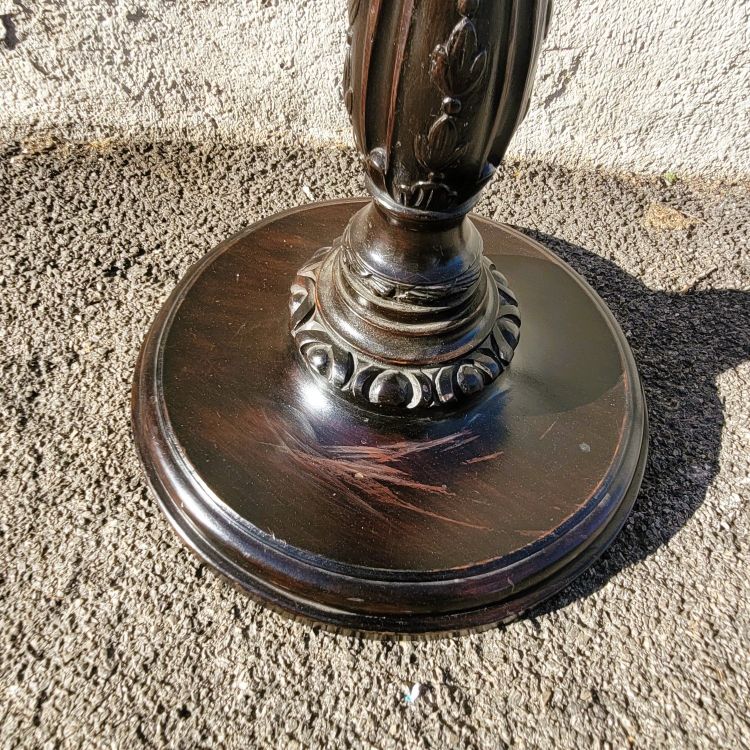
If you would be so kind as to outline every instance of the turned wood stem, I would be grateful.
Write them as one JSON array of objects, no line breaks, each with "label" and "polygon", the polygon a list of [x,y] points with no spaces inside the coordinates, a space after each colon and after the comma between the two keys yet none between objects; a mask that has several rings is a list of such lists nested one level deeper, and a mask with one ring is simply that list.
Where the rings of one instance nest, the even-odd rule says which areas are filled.
[{"label": "turned wood stem", "polygon": [[518,339],[521,320],[516,300],[504,276],[483,258],[481,237],[466,216],[502,158],[515,130],[527,111],[537,60],[549,20],[550,0],[349,0],[348,42],[343,81],[344,96],[373,203],[355,215],[343,235],[301,270],[291,292],[292,334],[303,362],[329,385],[350,396],[382,407],[413,408],[453,404],[488,385],[510,364]]}]

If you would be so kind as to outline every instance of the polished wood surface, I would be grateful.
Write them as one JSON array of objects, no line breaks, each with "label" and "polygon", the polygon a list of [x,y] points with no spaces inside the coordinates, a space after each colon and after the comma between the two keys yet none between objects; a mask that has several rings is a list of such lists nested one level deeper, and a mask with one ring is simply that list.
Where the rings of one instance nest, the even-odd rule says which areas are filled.
[{"label": "polished wood surface", "polygon": [[580,277],[537,243],[508,228],[474,217],[488,257],[505,271],[519,298],[525,327],[512,367],[483,391],[451,411],[404,415],[363,408],[320,386],[293,356],[286,311],[286,285],[305,259],[343,227],[363,202],[343,201],[300,208],[266,220],[223,244],[192,268],[162,309],[144,343],[134,386],[134,430],[141,458],[164,510],[186,543],[208,562],[262,600],[290,612],[355,629],[423,632],[476,626],[510,617],[559,589],[601,552],[618,530],[637,493],[645,450],[646,413],[637,373],[627,342],[604,304]]},{"label": "polished wood surface", "polygon": [[551,0],[423,0],[350,0],[348,42],[343,84],[344,96],[372,203],[355,214],[343,230],[328,236],[298,271],[291,289],[292,332],[298,357],[318,384],[361,404],[406,411],[450,409],[485,388],[510,366],[523,324],[515,293],[504,272],[483,255],[482,237],[465,217],[500,161],[515,130],[526,113],[540,51],[549,21]]},{"label": "polished wood surface", "polygon": [[352,125],[355,145],[361,154],[370,190],[379,204],[394,215],[402,213],[398,207],[459,216],[466,212],[503,157],[515,131],[527,112],[538,60],[550,20],[552,0],[366,0],[349,0],[348,46],[343,78],[344,100]]},{"label": "polished wood surface", "polygon": [[604,304],[580,277],[538,244],[509,228],[467,216],[527,110],[538,57],[550,18],[551,0],[393,0],[348,0],[349,30],[343,89],[371,200],[318,204],[271,217],[219,246],[185,276],[159,314],[143,346],[134,385],[133,424],[140,457],[166,514],[184,541],[203,559],[268,604],[333,625],[385,632],[431,632],[478,626],[510,618],[564,586],[601,552],[621,526],[639,487],[646,448],[646,410],[629,344]]}]

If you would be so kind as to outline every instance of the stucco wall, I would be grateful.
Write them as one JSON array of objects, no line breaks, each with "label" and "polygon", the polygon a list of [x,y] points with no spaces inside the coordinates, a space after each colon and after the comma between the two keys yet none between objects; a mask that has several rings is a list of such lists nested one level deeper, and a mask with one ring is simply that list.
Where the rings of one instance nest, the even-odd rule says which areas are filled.
[{"label": "stucco wall", "polygon": [[[31,132],[50,131],[66,138],[221,138],[262,140],[290,135],[310,141],[350,143],[348,125],[337,96],[344,43],[345,0],[0,0],[4,41],[0,41],[0,137],[4,140],[22,138]],[[629,170],[714,175],[750,175],[750,2],[742,0],[558,0],[530,113],[511,148],[512,155]]]}]

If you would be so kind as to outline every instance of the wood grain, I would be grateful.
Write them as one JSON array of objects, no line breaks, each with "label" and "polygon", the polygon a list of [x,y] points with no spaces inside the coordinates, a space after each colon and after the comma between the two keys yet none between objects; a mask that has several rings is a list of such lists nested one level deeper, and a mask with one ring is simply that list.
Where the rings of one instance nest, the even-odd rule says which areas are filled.
[{"label": "wood grain", "polygon": [[475,626],[509,617],[558,589],[602,551],[619,527],[637,492],[645,449],[645,406],[628,344],[605,306],[585,282],[538,244],[509,229],[476,218],[489,258],[505,267],[524,303],[525,334],[512,369],[468,406],[446,414],[416,419],[365,410],[319,388],[291,355],[283,294],[288,278],[332,229],[342,228],[362,202],[346,201],[294,210],[260,223],[220,247],[189,271],[162,310],[145,341],[134,385],[134,430],[141,458],[164,510],[187,544],[217,569],[266,602],[290,612],[355,629],[422,632]]}]

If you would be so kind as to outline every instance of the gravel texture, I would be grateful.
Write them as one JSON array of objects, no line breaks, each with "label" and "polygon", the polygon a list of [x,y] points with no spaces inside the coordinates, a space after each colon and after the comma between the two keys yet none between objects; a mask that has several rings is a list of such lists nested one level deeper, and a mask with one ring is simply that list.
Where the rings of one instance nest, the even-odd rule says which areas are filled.
[{"label": "gravel texture", "polygon": [[[646,387],[651,417],[651,451],[641,496],[623,533],[602,560],[563,594],[508,626],[476,634],[410,642],[331,634],[267,611],[209,572],[181,547],[147,490],[133,450],[129,424],[129,387],[139,343],[152,317],[182,273],[215,243],[261,217],[302,202],[363,192],[351,151],[180,145],[29,143],[5,147],[0,154],[0,305],[3,338],[0,461],[0,744],[5,747],[137,747],[420,748],[749,747],[750,517],[750,278],[747,186],[688,183],[574,172],[534,163],[509,164],[486,192],[478,212],[519,226],[558,252],[586,277],[610,304],[632,343]],[[413,704],[403,694],[417,682],[423,687]]]}]

